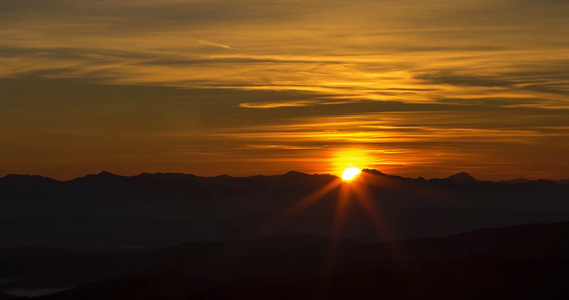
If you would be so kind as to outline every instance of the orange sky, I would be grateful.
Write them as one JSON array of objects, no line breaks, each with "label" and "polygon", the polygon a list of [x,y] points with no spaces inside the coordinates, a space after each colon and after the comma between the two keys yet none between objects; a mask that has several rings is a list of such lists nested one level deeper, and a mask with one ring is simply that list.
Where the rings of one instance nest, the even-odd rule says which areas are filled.
[{"label": "orange sky", "polygon": [[31,0],[0,0],[0,177],[9,173],[39,174],[64,180],[104,170],[126,175],[148,172],[180,172],[206,176],[224,174],[237,176],[284,173],[292,169],[309,173],[337,173],[344,167],[354,165],[403,176],[444,177],[463,170],[480,179],[542,178],[569,179],[569,2],[560,0],[387,1],[367,0],[346,1],[160,0],[119,1]]}]

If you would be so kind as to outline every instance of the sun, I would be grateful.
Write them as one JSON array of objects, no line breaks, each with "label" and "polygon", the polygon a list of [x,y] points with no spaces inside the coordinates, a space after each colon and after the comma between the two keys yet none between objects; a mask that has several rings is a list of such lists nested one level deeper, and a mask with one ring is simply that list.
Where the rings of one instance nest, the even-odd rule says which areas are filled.
[{"label": "sun", "polygon": [[357,175],[361,173],[361,170],[355,167],[351,167],[344,170],[341,177],[342,177],[343,180],[348,181],[353,180]]}]

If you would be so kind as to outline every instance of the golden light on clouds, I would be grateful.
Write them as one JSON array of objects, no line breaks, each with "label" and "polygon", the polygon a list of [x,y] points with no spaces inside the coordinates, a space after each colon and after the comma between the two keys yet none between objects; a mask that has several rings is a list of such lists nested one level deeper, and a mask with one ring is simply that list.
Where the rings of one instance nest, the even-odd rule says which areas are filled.
[{"label": "golden light on clouds", "polygon": [[350,149],[348,148],[335,151],[331,159],[331,163],[333,174],[342,174],[342,178],[344,177],[343,175],[346,170],[360,170],[364,168],[371,168],[379,165],[377,162],[380,158],[372,154],[373,151],[361,149]]},{"label": "golden light on clouds", "polygon": [[43,1],[34,7],[25,1],[0,0],[0,158],[0,174],[27,172],[69,178],[104,169],[126,174],[148,171],[173,171],[212,175],[227,173],[234,175],[275,174],[295,169],[307,172],[337,174],[350,163],[403,175],[441,176],[467,170],[478,178],[531,177],[569,178],[569,163],[561,158],[569,149],[569,26],[569,3],[565,1],[423,1],[321,0],[308,3],[294,0],[259,1],[231,0],[193,1]]}]

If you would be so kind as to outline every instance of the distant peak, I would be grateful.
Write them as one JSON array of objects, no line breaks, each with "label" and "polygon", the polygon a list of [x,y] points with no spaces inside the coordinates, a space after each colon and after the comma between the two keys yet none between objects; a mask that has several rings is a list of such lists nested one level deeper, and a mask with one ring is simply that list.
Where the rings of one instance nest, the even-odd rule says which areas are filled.
[{"label": "distant peak", "polygon": [[507,180],[499,181],[500,183],[509,184],[523,184],[528,183],[533,181],[525,178],[515,178],[517,179]]},{"label": "distant peak", "polygon": [[2,179],[15,178],[28,177],[32,175],[15,174],[11,173],[9,174],[5,175],[7,176],[2,177]]},{"label": "distant peak", "polygon": [[374,169],[365,169],[365,168],[361,171],[367,173],[374,174],[387,175],[378,170]]},{"label": "distant peak", "polygon": [[290,171],[285,174],[283,175],[286,176],[294,176],[307,175],[309,175],[301,172],[295,171]]},{"label": "distant peak", "polygon": [[110,172],[106,171],[103,171],[99,173],[98,176],[102,176],[107,177],[112,176],[116,176],[116,175]]},{"label": "distant peak", "polygon": [[8,174],[0,179],[0,180],[13,181],[23,180],[48,181],[57,181],[51,178],[37,175],[14,174]]},{"label": "distant peak", "polygon": [[447,180],[460,183],[476,182],[477,180],[469,174],[465,172],[461,172],[450,176],[447,178],[445,179]]},{"label": "distant peak", "polygon": [[107,171],[103,171],[97,174],[90,174],[83,176],[85,177],[81,177],[74,179],[76,180],[105,181],[111,181],[115,180],[119,178],[123,178],[123,176],[117,175]]}]

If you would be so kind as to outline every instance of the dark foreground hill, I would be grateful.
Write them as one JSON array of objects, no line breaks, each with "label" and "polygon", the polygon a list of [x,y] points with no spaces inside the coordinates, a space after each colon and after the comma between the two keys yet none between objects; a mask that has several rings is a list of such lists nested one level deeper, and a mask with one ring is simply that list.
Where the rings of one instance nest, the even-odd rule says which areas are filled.
[{"label": "dark foreground hill", "polygon": [[569,273],[569,222],[561,223],[517,226],[509,228],[481,230],[443,238],[433,238],[398,242],[364,243],[302,235],[289,235],[228,242],[199,242],[145,253],[140,262],[154,260],[155,265],[122,277],[82,285],[74,289],[42,297],[40,299],[60,300],[65,299],[312,299],[563,299],[569,296],[565,281]]},{"label": "dark foreground hill", "polygon": [[[444,179],[413,179],[387,175],[375,170],[365,170],[355,182],[348,184],[331,175],[309,175],[297,172],[273,176],[233,177],[228,176],[204,177],[182,174],[143,174],[127,177],[104,172],[67,181],[60,181],[38,176],[10,175],[0,178],[0,248],[17,247],[66,247],[70,248],[157,247],[173,246],[184,242],[205,240],[222,241],[286,234],[311,234],[321,236],[335,236],[364,241],[399,240],[415,238],[442,236],[483,228],[569,220],[569,185],[547,180],[502,182],[498,183],[479,181],[463,172]],[[341,197],[348,198],[343,211],[343,232],[332,232]],[[376,229],[381,222],[386,232]]]}]

